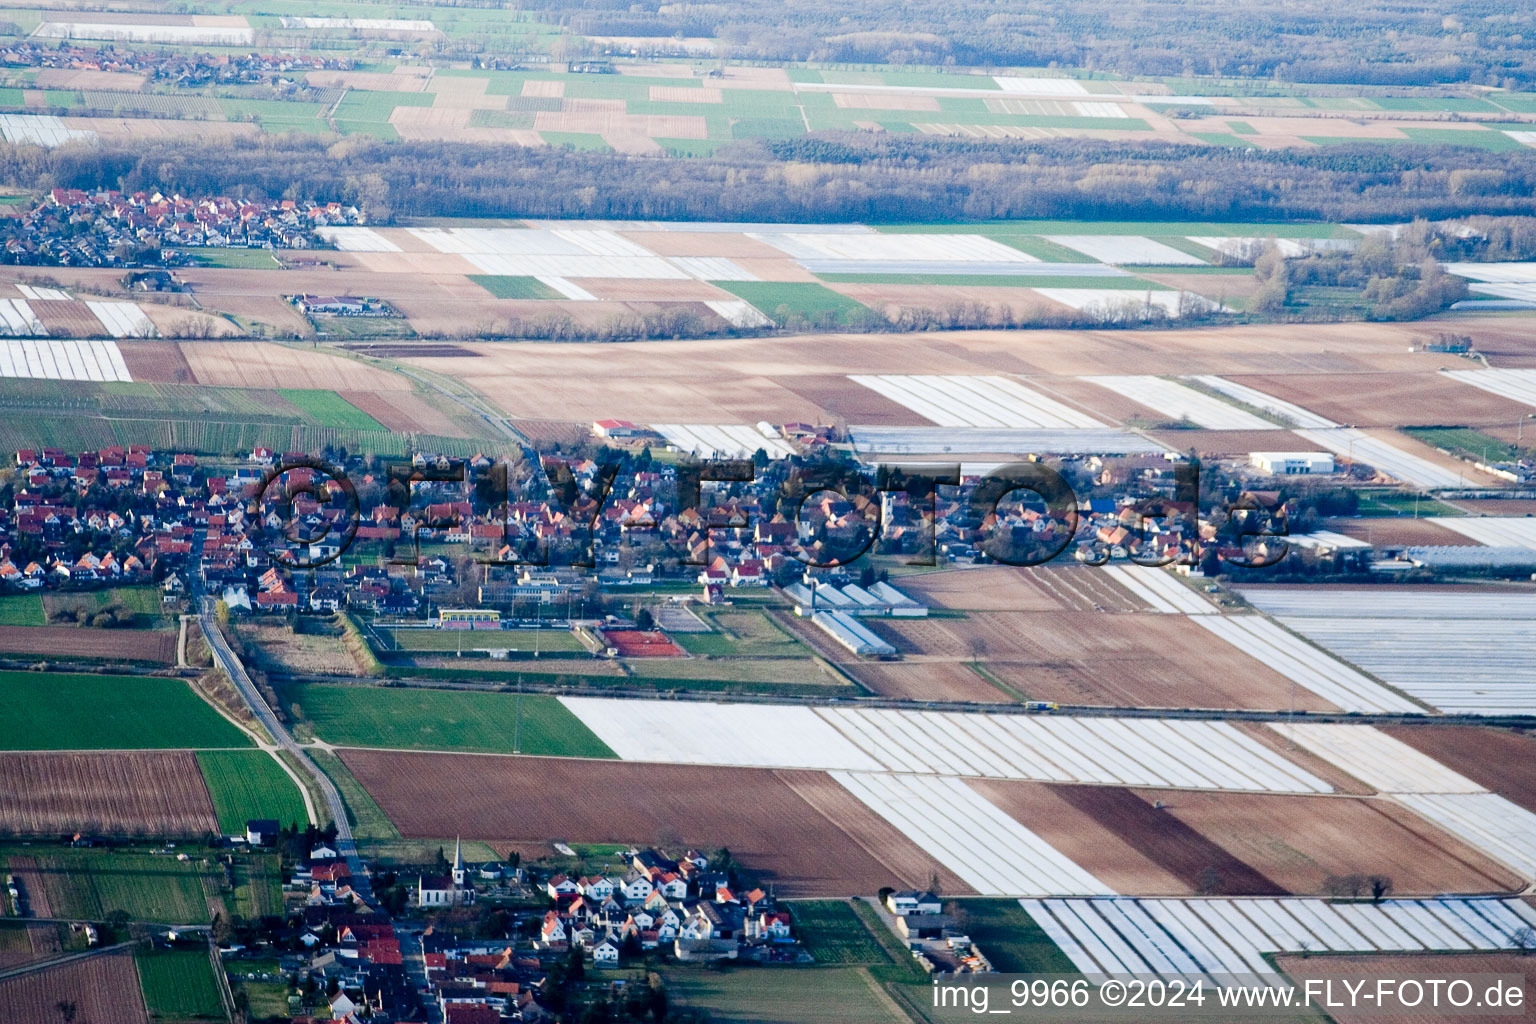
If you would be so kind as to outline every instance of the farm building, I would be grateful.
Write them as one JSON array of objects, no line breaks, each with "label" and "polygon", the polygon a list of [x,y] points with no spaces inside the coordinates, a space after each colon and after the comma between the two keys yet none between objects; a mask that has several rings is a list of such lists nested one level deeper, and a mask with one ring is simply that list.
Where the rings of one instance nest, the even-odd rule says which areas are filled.
[{"label": "farm building", "polygon": [[625,420],[611,419],[595,421],[592,426],[592,433],[599,437],[614,439],[629,439],[655,436],[654,432],[645,427]]},{"label": "farm building", "polygon": [[1323,452],[1254,452],[1249,455],[1250,465],[1272,475],[1293,475],[1330,474],[1335,472],[1334,458],[1331,454]]},{"label": "farm building", "polygon": [[851,584],[840,587],[825,584],[812,587],[796,583],[783,590],[793,604],[795,613],[800,616],[813,615],[820,610],[832,610],[859,616],[920,617],[927,616],[928,609],[886,582],[877,582],[866,588]]},{"label": "farm building", "polygon": [[830,612],[817,612],[811,615],[812,622],[827,633],[840,644],[858,656],[891,657],[898,653],[892,645],[881,639],[843,610]]}]

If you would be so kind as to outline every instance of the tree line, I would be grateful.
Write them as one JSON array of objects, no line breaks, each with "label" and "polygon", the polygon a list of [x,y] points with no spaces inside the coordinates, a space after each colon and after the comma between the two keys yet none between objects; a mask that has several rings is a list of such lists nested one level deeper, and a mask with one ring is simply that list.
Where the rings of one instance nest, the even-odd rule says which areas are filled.
[{"label": "tree line", "polygon": [[1536,215],[1536,149],[1507,152],[1418,144],[1344,144],[1308,150],[1257,151],[1172,143],[1074,139],[993,141],[830,132],[792,141],[734,143],[707,160],[494,145],[390,142],[354,137],[332,142],[294,135],[225,140],[161,140],[41,147],[0,143],[0,183],[32,189],[65,188],[175,191],[185,195],[225,194],[253,200],[313,198],[359,204],[376,224],[417,217],[510,217],[797,222],[931,223],[1042,218],[1063,219],[1394,222],[1482,215]]}]

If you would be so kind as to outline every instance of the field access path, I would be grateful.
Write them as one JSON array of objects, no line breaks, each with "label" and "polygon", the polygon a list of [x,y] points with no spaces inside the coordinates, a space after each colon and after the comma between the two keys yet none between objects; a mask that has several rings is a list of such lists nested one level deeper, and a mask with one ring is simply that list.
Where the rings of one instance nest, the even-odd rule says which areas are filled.
[{"label": "field access path", "polygon": [[[279,746],[290,753],[311,775],[324,799],[337,829],[337,849],[348,862],[353,889],[372,906],[374,902],[369,878],[358,852],[341,795],[333,783],[285,728],[250,678],[241,660],[228,644],[212,612],[212,603],[198,589],[193,598],[198,602],[201,629],[214,656],[259,720]],[[193,578],[200,578],[200,571]]]}]

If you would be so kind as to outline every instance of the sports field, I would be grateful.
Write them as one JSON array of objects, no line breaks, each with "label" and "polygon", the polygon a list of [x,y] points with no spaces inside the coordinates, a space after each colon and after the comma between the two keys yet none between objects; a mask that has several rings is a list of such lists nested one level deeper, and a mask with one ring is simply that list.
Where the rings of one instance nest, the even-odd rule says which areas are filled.
[{"label": "sports field", "polygon": [[0,672],[0,750],[216,748],[252,746],[251,740],[194,694],[186,682],[177,679],[21,672]]},{"label": "sports field", "polygon": [[615,754],[553,696],[418,689],[301,684],[287,688],[285,695],[292,713],[311,724],[317,737],[338,746],[430,749],[456,751],[580,757],[613,758]]},{"label": "sports field", "polygon": [[263,751],[201,751],[196,756],[218,819],[220,830],[226,834],[238,834],[243,832],[246,821],[256,818],[273,819],[285,825],[293,823],[304,824],[309,820],[302,797],[296,785],[271,756]]}]

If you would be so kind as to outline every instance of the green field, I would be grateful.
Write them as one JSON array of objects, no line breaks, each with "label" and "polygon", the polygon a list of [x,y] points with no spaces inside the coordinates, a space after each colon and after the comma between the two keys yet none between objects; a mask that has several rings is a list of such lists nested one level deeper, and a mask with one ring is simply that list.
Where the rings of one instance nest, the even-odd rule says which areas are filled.
[{"label": "green field", "polygon": [[749,610],[717,611],[703,610],[700,616],[716,630],[712,633],[673,633],[671,639],[690,653],[718,656],[763,657],[805,657],[809,653],[795,639],[781,629],[762,612]]},{"label": "green field", "polygon": [[1453,506],[1442,503],[1428,496],[1406,491],[1386,490],[1358,490],[1358,514],[1363,517],[1426,516],[1456,516],[1466,514]]},{"label": "green field", "polygon": [[133,627],[143,629],[160,627],[166,625],[160,591],[156,586],[115,587],[102,590],[75,592],[50,592],[41,598],[49,619],[63,611],[83,609],[94,613],[113,606],[119,606],[135,613]]},{"label": "green field", "polygon": [[9,626],[39,626],[47,624],[41,595],[35,594],[0,595],[0,625]]},{"label": "green field", "polygon": [[392,645],[382,650],[448,652],[506,648],[531,653],[536,647],[543,653],[582,653],[587,650],[577,637],[568,630],[545,629],[533,630],[472,631],[408,628],[404,629],[378,629],[378,633]]},{"label": "green field", "polygon": [[226,1020],[221,996],[208,953],[194,948],[137,953],[135,959],[139,972],[145,1003],[154,1021]]},{"label": "green field", "polygon": [[563,295],[534,277],[505,275],[470,275],[470,279],[497,298],[508,299],[561,299]]},{"label": "green field", "polygon": [[179,679],[26,672],[0,672],[0,750],[217,748],[252,746],[250,738],[223,718],[193,692],[186,682]]},{"label": "green field", "polygon": [[309,820],[300,791],[292,780],[268,753],[254,751],[202,751],[197,756],[222,832],[233,835],[243,832],[246,821],[256,818],[274,819],[285,825],[292,823],[304,824]]},{"label": "green field", "polygon": [[811,283],[746,282],[732,281],[713,283],[745,300],[780,324],[797,315],[811,321],[829,318],[834,322],[842,322],[849,314],[866,309],[861,304],[819,284]]},{"label": "green field", "polygon": [[41,848],[33,846],[11,846],[4,849],[6,863],[19,856],[35,859],[53,917],[103,921],[117,909],[127,913],[130,920],[175,924],[201,924],[211,920],[210,896],[218,903],[218,868],[203,865],[203,853],[192,851],[193,859],[182,863],[171,855],[112,850]]},{"label": "green field", "polygon": [[1078,973],[1069,959],[1046,935],[1016,901],[1003,899],[966,899],[947,906],[945,911],[957,914],[961,926],[979,949],[993,964],[996,970],[1003,973],[1048,973],[1073,974]]},{"label": "green field", "polygon": [[539,135],[545,143],[553,147],[568,147],[575,150],[584,151],[611,152],[612,148],[599,134],[591,133],[540,131]]},{"label": "green field", "polygon": [[279,269],[278,261],[270,250],[263,249],[207,247],[195,250],[192,254],[201,265],[223,268],[262,270],[270,270]]},{"label": "green field", "polygon": [[847,902],[840,900],[808,900],[791,903],[795,933],[812,954],[818,964],[852,965],[857,964],[890,964],[891,959]]},{"label": "green field", "polygon": [[[617,756],[553,696],[393,688],[301,684],[288,687],[285,695],[295,715],[311,723],[318,738],[339,746],[390,747],[512,753],[517,736],[522,754],[611,758]],[[521,721],[517,718],[520,701]]]},{"label": "green field", "polygon": [[279,389],[280,396],[320,426],[346,430],[387,431],[385,426],[331,390]]},{"label": "green field", "polygon": [[[1472,457],[1481,461],[1492,460],[1511,460],[1520,457],[1521,449],[1476,429],[1460,427],[1405,427],[1403,432],[1434,447],[1443,449],[1455,455]],[[1532,428],[1532,446],[1536,446],[1536,428]]]},{"label": "green field", "polygon": [[721,970],[669,970],[664,974],[672,1002],[690,1009],[707,1009],[714,1024],[910,1024],[909,1018],[880,991],[878,983],[862,968],[830,968],[734,967]]}]

